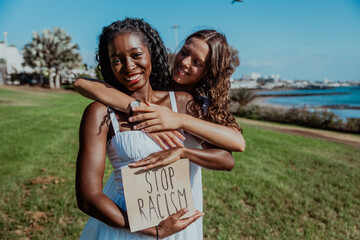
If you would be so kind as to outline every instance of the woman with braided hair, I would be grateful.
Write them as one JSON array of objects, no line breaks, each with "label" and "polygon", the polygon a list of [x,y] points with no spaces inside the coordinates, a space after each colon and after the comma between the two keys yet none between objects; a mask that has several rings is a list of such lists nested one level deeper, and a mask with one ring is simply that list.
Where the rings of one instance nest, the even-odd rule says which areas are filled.
[{"label": "woman with braided hair", "polygon": [[[141,131],[132,131],[132,123],[128,121],[128,115],[114,110],[98,102],[93,102],[85,109],[80,126],[80,140],[76,171],[76,193],[78,205],[81,210],[93,217],[84,228],[81,239],[153,239],[153,237],[171,239],[201,239],[203,230],[196,225],[191,224],[201,217],[203,213],[198,211],[187,219],[178,220],[188,211],[184,208],[162,221],[159,226],[146,229],[132,234],[128,229],[128,222],[122,182],[121,168],[142,159],[150,154],[161,150],[160,146],[153,141],[147,134]],[[151,87],[158,85],[158,81],[168,81],[166,70],[167,65],[164,72],[163,65],[167,63],[166,51],[162,51],[163,45],[156,31],[147,23],[139,19],[127,19],[115,22],[104,28],[100,37],[97,58],[100,68],[108,83],[132,97],[167,108],[171,108],[185,114],[189,113],[185,106],[191,103],[192,96],[184,92],[178,92],[175,97],[174,92],[156,91]],[[106,153],[114,169],[115,192],[109,197],[102,192],[102,182],[104,174]],[[189,174],[193,183],[192,188],[196,188],[197,183],[194,183],[194,171]],[[194,202],[199,202],[200,193],[195,192]]]}]

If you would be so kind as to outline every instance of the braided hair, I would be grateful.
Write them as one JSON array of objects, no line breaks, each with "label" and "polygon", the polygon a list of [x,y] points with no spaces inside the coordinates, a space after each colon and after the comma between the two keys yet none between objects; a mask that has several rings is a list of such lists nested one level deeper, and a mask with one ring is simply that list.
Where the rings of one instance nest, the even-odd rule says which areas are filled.
[{"label": "braided hair", "polygon": [[141,19],[135,18],[126,18],[126,20],[114,22],[108,26],[104,27],[102,32],[99,37],[99,47],[96,53],[96,59],[98,63],[97,67],[100,71],[105,81],[106,82],[117,88],[121,91],[126,92],[127,90],[121,83],[116,80],[112,72],[110,60],[108,54],[108,46],[117,35],[124,33],[132,33],[137,35],[148,49],[151,57],[152,71],[150,77],[150,84],[154,90],[167,90],[171,80],[169,70],[168,55],[163,42],[160,37],[158,32],[147,23]]}]

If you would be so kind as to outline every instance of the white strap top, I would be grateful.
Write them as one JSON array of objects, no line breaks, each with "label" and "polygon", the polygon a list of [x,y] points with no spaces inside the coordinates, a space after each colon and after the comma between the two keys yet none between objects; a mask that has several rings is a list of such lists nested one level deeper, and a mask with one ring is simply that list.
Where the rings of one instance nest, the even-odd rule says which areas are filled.
[{"label": "white strap top", "polygon": [[[116,116],[112,108],[108,108],[108,112],[113,126],[114,131],[114,135],[107,145],[107,154],[110,161],[114,169],[115,179],[118,184],[118,192],[122,192],[122,183],[121,168],[127,165],[132,162],[137,161],[149,155],[154,152],[162,151],[162,148],[145,133],[141,131],[137,130],[133,131],[126,131],[120,132],[119,128],[119,124]],[[177,110],[176,102],[175,98],[175,94],[172,92],[170,96],[172,108],[173,110]]]},{"label": "white strap top", "polygon": [[119,132],[119,126],[118,121],[114,112],[114,110],[109,107],[108,108],[108,112],[109,112],[112,125],[113,125],[114,133]]},{"label": "white strap top", "polygon": [[176,100],[175,93],[172,91],[170,91],[169,94],[171,103],[172,111],[174,112],[178,112]]},{"label": "white strap top", "polygon": [[[114,177],[117,195],[121,200],[115,202],[126,211],[125,201],[123,195],[123,190],[121,168],[132,162],[137,161],[145,157],[154,152],[157,152],[162,150],[160,146],[151,139],[146,133],[139,131],[130,131],[120,132],[118,121],[114,112],[110,107],[109,110],[110,117],[114,130],[115,134],[111,140],[107,147],[107,155],[114,169]],[[202,200],[202,192],[201,169],[197,164],[190,162],[190,174],[192,190],[194,201],[195,209],[202,211],[203,207]],[[186,139],[184,146],[192,148],[201,148],[201,146],[192,135],[185,133]],[[174,112],[178,112],[176,101],[176,97],[174,92],[169,92],[169,95],[171,103],[171,107]],[[202,218],[192,224],[199,230],[197,239],[203,239],[202,232]]]}]

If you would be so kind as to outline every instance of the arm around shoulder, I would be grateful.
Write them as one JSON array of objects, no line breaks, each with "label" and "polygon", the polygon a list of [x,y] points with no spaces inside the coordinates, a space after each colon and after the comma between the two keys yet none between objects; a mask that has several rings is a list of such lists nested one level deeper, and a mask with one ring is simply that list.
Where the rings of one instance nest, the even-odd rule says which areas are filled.
[{"label": "arm around shoulder", "polygon": [[195,136],[215,146],[231,151],[244,151],[245,147],[245,141],[241,133],[237,129],[206,121],[198,118],[199,113],[197,114],[190,111],[195,109],[190,106],[192,103],[192,97],[190,94],[183,92],[176,92],[176,95],[178,114],[165,107],[149,104],[149,106],[133,108],[134,112],[139,112],[143,113],[129,118],[129,122],[140,122],[134,126],[134,129],[142,129],[146,132],[153,132],[169,130],[183,129]]},{"label": "arm around shoulder", "polygon": [[225,126],[204,120],[195,117],[197,114],[193,112],[189,112],[189,108],[187,106],[193,99],[191,95],[186,93],[180,93],[177,99],[180,104],[181,108],[181,113],[179,123],[182,124],[178,127],[187,131],[193,135],[211,144],[216,146],[230,151],[241,152],[245,151],[245,141],[241,132],[234,128]]},{"label": "arm around shoulder", "polygon": [[110,106],[119,111],[127,113],[129,112],[129,106],[130,102],[135,100],[135,99],[122,92],[115,88],[111,85],[101,80],[88,78],[79,78],[74,82],[74,86],[75,90],[85,97],[104,103],[105,105]]}]

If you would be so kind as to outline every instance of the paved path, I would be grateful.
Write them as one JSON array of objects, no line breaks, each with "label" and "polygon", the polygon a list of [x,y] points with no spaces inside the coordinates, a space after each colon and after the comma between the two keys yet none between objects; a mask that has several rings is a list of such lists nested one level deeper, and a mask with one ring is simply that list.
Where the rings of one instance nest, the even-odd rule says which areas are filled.
[{"label": "paved path", "polygon": [[267,122],[247,119],[243,118],[238,118],[239,122],[260,127],[271,130],[288,133],[324,139],[329,141],[341,143],[353,146],[360,148],[360,135],[344,133],[337,132],[333,131],[313,129],[309,128],[295,126],[291,126],[283,124]]}]

